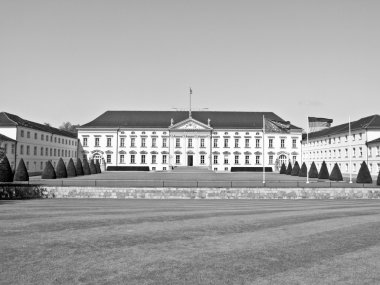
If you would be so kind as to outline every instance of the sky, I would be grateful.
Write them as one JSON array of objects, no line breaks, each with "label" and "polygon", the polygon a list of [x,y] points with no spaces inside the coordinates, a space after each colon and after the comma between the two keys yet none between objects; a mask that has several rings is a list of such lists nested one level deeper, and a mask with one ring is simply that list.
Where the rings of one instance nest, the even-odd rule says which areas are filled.
[{"label": "sky", "polygon": [[231,111],[266,111],[273,112],[296,125],[305,128],[308,116],[333,118],[335,125],[363,117],[380,113],[380,0],[265,0],[261,1],[187,0],[139,0],[135,1],[121,0],[32,0],[0,0],[0,110],[16,114],[23,118],[42,123],[46,122],[57,127],[66,121],[76,124],[85,124],[108,110],[189,110],[189,87],[193,89],[192,110]]}]

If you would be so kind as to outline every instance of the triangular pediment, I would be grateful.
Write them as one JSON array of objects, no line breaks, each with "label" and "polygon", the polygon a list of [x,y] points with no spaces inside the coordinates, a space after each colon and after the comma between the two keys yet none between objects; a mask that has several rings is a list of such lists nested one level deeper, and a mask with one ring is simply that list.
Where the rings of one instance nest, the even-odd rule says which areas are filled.
[{"label": "triangular pediment", "polygon": [[170,130],[211,130],[213,129],[209,126],[203,123],[192,118],[188,118],[188,119],[182,121],[169,127]]}]

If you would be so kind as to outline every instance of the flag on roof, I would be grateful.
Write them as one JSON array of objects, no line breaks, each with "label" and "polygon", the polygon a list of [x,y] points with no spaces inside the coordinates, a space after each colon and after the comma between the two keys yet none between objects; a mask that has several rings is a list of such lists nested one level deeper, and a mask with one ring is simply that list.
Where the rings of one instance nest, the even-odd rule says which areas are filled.
[{"label": "flag on roof", "polygon": [[334,121],[332,119],[315,117],[308,117],[309,127],[309,132],[313,132],[318,131],[323,129],[328,128],[332,125],[330,124]]}]

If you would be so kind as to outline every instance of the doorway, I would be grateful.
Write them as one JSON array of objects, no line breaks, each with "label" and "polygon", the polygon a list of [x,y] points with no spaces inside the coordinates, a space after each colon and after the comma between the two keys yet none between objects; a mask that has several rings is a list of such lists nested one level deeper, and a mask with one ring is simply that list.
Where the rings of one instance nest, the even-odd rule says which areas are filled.
[{"label": "doorway", "polygon": [[193,155],[188,155],[187,164],[187,166],[193,166]]}]

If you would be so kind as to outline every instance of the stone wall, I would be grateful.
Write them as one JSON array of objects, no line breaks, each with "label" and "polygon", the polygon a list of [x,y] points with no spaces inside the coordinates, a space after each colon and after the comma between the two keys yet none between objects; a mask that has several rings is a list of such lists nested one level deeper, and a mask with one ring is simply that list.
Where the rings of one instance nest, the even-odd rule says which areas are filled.
[{"label": "stone wall", "polygon": [[207,189],[203,188],[136,188],[82,187],[44,187],[48,192],[48,196],[54,198],[102,198],[125,199],[380,199],[380,188],[211,188]]}]

